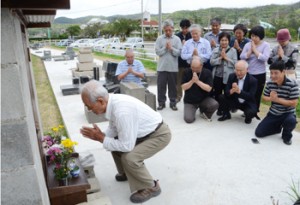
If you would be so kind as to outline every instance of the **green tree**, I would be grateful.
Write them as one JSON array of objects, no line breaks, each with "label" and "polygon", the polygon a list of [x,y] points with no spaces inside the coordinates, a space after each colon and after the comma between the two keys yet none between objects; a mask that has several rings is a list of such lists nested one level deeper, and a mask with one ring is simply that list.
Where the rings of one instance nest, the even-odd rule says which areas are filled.
[{"label": "green tree", "polygon": [[101,29],[103,26],[99,23],[94,23],[96,24],[88,25],[83,31],[83,35],[86,37],[94,38],[98,37],[98,33]]},{"label": "green tree", "polygon": [[129,36],[132,31],[137,30],[140,28],[140,22],[139,20],[125,19],[118,19],[113,23],[113,27],[112,27],[114,34],[124,36]]},{"label": "green tree", "polygon": [[76,36],[78,36],[80,34],[81,30],[82,29],[78,26],[80,25],[75,25],[68,27],[66,30],[66,31],[71,37]]}]

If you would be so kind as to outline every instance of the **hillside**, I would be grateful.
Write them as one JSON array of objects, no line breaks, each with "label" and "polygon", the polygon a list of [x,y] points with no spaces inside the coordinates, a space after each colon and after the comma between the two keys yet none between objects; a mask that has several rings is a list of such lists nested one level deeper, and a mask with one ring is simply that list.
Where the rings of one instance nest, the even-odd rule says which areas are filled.
[{"label": "hillside", "polygon": [[[296,15],[295,19],[300,19],[300,1],[294,4],[284,5],[270,5],[251,8],[233,8],[229,9],[225,8],[216,8],[202,9],[191,11],[184,10],[178,11],[172,13],[162,14],[163,19],[171,18],[174,22],[179,22],[183,18],[187,18],[196,23],[203,25],[207,25],[210,19],[214,17],[220,17],[223,23],[233,24],[244,19],[248,19],[253,21],[258,20],[265,21],[271,23],[275,20],[285,19],[289,16],[292,10]],[[111,22],[119,18],[136,19],[140,19],[141,15],[139,14],[135,14],[131,15],[116,15],[107,17],[101,16],[89,16],[72,19],[71,18],[61,17],[55,19],[54,24],[80,24],[87,23],[90,19],[94,18],[98,18],[107,20]],[[151,15],[151,19],[158,20],[158,15]]]}]

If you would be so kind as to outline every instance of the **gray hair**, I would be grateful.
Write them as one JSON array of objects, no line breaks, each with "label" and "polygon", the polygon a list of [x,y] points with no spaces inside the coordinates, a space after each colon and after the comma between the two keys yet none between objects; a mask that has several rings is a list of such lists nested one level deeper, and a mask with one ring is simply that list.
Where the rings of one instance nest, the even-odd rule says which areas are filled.
[{"label": "gray hair", "polygon": [[196,30],[202,32],[202,27],[198,24],[193,24],[189,27],[189,31],[192,32],[194,30]]},{"label": "gray hair", "polygon": [[172,20],[168,19],[164,21],[163,24],[163,28],[164,28],[168,26],[174,27],[174,24]]},{"label": "gray hair", "polygon": [[249,65],[247,61],[243,60],[238,60],[240,61],[237,61],[235,65],[240,64],[242,64],[245,69],[249,69],[248,68]]},{"label": "gray hair", "polygon": [[85,94],[89,97],[91,102],[95,103],[97,99],[97,98],[101,97],[107,100],[109,95],[108,92],[99,81],[93,80],[91,80],[84,85],[81,90],[81,94]]}]

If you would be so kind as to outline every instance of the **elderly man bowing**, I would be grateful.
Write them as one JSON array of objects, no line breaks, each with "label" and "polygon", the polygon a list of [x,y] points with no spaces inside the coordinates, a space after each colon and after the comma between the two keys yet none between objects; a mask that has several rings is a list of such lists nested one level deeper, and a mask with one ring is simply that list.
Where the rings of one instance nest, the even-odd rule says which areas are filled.
[{"label": "elderly man bowing", "polygon": [[82,135],[93,140],[101,142],[106,150],[111,151],[117,168],[118,173],[115,177],[117,181],[124,181],[128,180],[132,194],[130,197],[131,202],[136,203],[143,203],[151,198],[159,195],[161,191],[158,181],[153,180],[144,163],[144,160],[151,157],[168,145],[171,139],[171,133],[167,124],[162,121],[161,115],[153,110],[147,105],[137,99],[130,96],[119,94],[113,94],[109,95],[106,89],[97,81],[93,80],[84,85],[81,95],[83,102],[87,108],[97,115],[101,114],[105,114],[105,118],[109,120],[109,126],[104,133],[95,123],[92,127],[82,127],[81,132]]}]

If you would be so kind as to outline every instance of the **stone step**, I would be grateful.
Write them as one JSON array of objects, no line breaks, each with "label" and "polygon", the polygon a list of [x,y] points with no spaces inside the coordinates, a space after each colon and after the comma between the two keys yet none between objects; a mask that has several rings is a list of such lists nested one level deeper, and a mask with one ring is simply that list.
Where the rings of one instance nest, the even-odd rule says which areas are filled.
[{"label": "stone step", "polygon": [[109,197],[105,196],[102,192],[95,192],[97,193],[89,194],[87,196],[87,202],[85,202],[77,204],[78,205],[112,205],[111,201],[110,201]]},{"label": "stone step", "polygon": [[97,178],[93,177],[95,178],[89,178],[87,179],[89,184],[90,184],[90,186],[91,188],[87,190],[87,194],[99,192],[101,190],[100,185],[100,184]]}]

